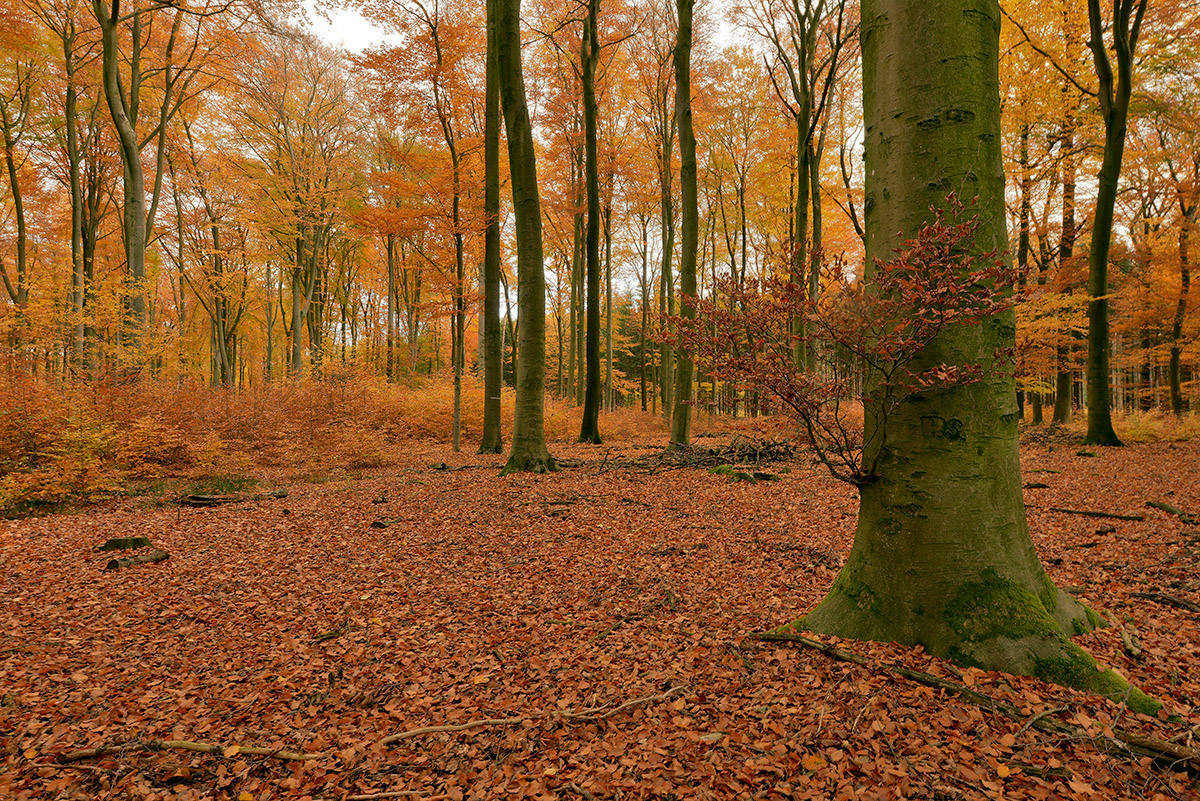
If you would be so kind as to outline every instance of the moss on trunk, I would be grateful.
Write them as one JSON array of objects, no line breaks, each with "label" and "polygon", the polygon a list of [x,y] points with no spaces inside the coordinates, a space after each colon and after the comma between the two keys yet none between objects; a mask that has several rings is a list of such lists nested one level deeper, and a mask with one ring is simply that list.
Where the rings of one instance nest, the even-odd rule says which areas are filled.
[{"label": "moss on trunk", "polygon": [[[791,626],[845,637],[923,645],[929,653],[971,666],[1035,676],[1127,701],[1137,711],[1156,711],[1158,706],[1112,671],[1100,672],[1091,658],[1068,638],[1103,624],[1099,617],[1056,587],[1041,566],[1027,528],[1020,475],[1015,382],[1011,370],[995,354],[1015,343],[1015,325],[1012,313],[945,330],[922,355],[916,373],[941,364],[980,364],[990,367],[977,382],[911,396],[883,421],[878,411],[868,409],[866,440],[878,455],[877,480],[863,487],[855,543],[843,570],[824,602]],[[979,254],[1008,251],[999,130],[998,55],[1000,11],[996,0],[864,0],[862,4],[867,191],[867,258],[888,258],[902,236],[914,234],[951,190],[964,199],[976,198],[979,218],[976,247]]]}]

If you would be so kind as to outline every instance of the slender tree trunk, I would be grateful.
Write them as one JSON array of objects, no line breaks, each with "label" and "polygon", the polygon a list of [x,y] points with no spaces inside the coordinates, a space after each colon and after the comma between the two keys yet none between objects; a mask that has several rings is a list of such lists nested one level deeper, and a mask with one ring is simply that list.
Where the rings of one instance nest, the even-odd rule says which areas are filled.
[{"label": "slender tree trunk", "polygon": [[603,225],[605,248],[605,294],[606,298],[605,307],[606,324],[605,355],[606,370],[605,385],[605,408],[611,411],[614,407],[613,368],[613,297],[612,274],[612,205],[610,196],[607,201],[603,214]]},{"label": "slender tree trunk", "polygon": [[[1060,243],[1058,258],[1060,275],[1067,274],[1073,269],[1074,247],[1076,234],[1075,215],[1076,171],[1077,160],[1074,151],[1075,122],[1073,108],[1064,88],[1065,114],[1061,138],[1063,181],[1062,212]],[[1068,343],[1060,343],[1057,348],[1058,369],[1056,374],[1055,401],[1052,424],[1064,425],[1070,422],[1072,411],[1073,372],[1070,365],[1071,347]]]},{"label": "slender tree trunk", "polygon": [[[999,367],[975,383],[938,388],[907,399],[889,413],[875,404],[868,407],[869,462],[875,462],[877,478],[862,487],[858,525],[852,552],[827,598],[796,626],[845,637],[923,645],[929,653],[979,667],[1038,676],[1120,698],[1147,712],[1157,706],[1113,672],[1099,673],[1093,660],[1067,637],[1094,627],[1099,618],[1054,585],[1042,568],[1028,532],[1021,487],[1013,374]],[[980,224],[974,247],[979,254],[1006,250],[998,68],[1001,13],[997,0],[863,0],[862,35],[866,163],[867,281],[871,280],[873,257],[888,257],[904,236],[911,236],[931,217],[930,206],[944,204],[947,188],[967,184],[978,198]],[[943,363],[989,363],[998,349],[1014,345],[1014,318],[1011,312],[980,323],[947,327],[918,358],[915,371]]]},{"label": "slender tree trunk", "polygon": [[1180,342],[1189,296],[1191,279],[1190,272],[1190,234],[1192,210],[1184,208],[1178,242],[1178,248],[1180,263],[1180,295],[1177,302],[1171,330],[1172,341],[1171,345],[1168,378],[1172,413],[1179,417],[1183,412],[1183,396],[1181,388],[1181,351]]},{"label": "slender tree trunk", "polygon": [[483,341],[484,405],[482,438],[479,453],[502,453],[501,402],[503,371],[500,316],[500,273],[501,269],[499,140],[500,134],[500,107],[494,13],[496,0],[487,0],[487,50],[485,84],[484,179],[485,185],[484,214],[485,218],[483,283],[484,307],[480,322]]},{"label": "slender tree trunk", "polygon": [[[679,268],[681,301],[681,316],[691,318],[695,316],[696,272],[698,241],[698,209],[696,143],[692,119],[690,76],[691,61],[693,0],[677,0],[678,36],[674,58],[676,89],[675,106],[681,165],[681,247]],[[686,448],[690,443],[691,419],[691,401],[694,365],[691,353],[683,348],[676,353],[677,362],[670,444],[674,448]]]},{"label": "slender tree trunk", "polygon": [[556,470],[557,466],[546,446],[544,429],[545,337],[545,289],[541,215],[532,127],[528,109],[521,61],[520,0],[494,0],[498,74],[507,135],[517,246],[519,320],[516,400],[512,449],[503,473],[524,471],[547,472]]},{"label": "slender tree trunk", "polygon": [[1088,427],[1085,443],[1114,446],[1122,444],[1113,428],[1111,416],[1109,303],[1108,294],[1108,263],[1111,244],[1115,205],[1125,145],[1127,119],[1132,90],[1135,51],[1141,22],[1148,0],[1129,0],[1113,4],[1112,32],[1117,56],[1117,73],[1115,77],[1107,52],[1099,0],[1088,0],[1090,31],[1089,45],[1099,81],[1098,96],[1105,125],[1105,141],[1102,163],[1098,178],[1097,196],[1089,259],[1089,278],[1087,388]]},{"label": "slender tree trunk", "polygon": [[599,174],[597,132],[597,105],[595,93],[595,74],[599,58],[598,25],[599,0],[588,0],[588,11],[581,40],[582,83],[585,136],[585,177],[587,208],[586,251],[586,385],[579,442],[601,444],[598,423],[601,395],[599,338],[600,340],[600,286],[601,270],[599,249],[600,225]]}]

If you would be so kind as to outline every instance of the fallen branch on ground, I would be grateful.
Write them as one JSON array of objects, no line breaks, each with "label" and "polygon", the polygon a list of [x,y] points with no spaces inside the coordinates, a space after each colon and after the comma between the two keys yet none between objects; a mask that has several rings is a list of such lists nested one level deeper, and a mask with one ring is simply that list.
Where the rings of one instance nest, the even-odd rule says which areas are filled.
[{"label": "fallen branch on ground", "polygon": [[165,551],[160,549],[154,549],[147,553],[132,557],[114,558],[107,563],[105,570],[110,571],[128,567],[139,564],[155,563],[164,561],[169,558],[169,554]]},{"label": "fallen branch on ground", "polygon": [[1144,515],[1128,515],[1089,510],[1080,510],[1057,507],[1049,507],[1049,511],[1054,512],[1084,516],[1094,518],[1114,519],[1130,521],[1141,521],[1145,520]]},{"label": "fallen branch on ground", "polygon": [[1145,506],[1158,509],[1178,517],[1181,521],[1187,525],[1194,525],[1200,522],[1200,518],[1179,508],[1161,502],[1153,501],[1147,501]]},{"label": "fallen branch on ground", "polygon": [[240,494],[226,495],[208,495],[192,494],[183,496],[178,499],[179,504],[186,507],[201,508],[213,507],[228,504],[286,498],[289,492],[285,489],[278,489],[267,493],[251,495]]},{"label": "fallen branch on ground", "polygon": [[1191,601],[1174,595],[1158,592],[1132,592],[1131,596],[1137,598],[1153,601],[1164,605],[1182,609],[1193,612],[1200,612],[1200,604]]},{"label": "fallen branch on ground", "polygon": [[581,711],[559,710],[516,717],[480,719],[458,724],[427,726],[393,734],[379,740],[376,745],[385,746],[407,739],[428,734],[458,732],[483,727],[506,726],[520,726],[527,720],[549,719],[568,721],[590,720],[595,721],[606,720],[630,708],[664,701],[681,694],[686,690],[686,685],[681,685],[661,694],[633,699],[613,708],[597,707],[586,709]]},{"label": "fallen branch on ground", "polygon": [[303,753],[252,746],[224,745],[217,743],[208,743],[173,740],[147,740],[100,746],[63,753],[56,756],[55,760],[61,764],[101,757],[109,754],[124,753],[140,751],[181,750],[218,755],[228,758],[244,755],[249,756],[258,756],[288,761],[302,761],[318,759],[327,756],[329,752],[313,753]]},{"label": "fallen branch on ground", "polygon": [[835,659],[866,667],[873,667],[936,689],[941,689],[954,694],[982,708],[992,711],[1046,732],[1065,735],[1077,740],[1091,740],[1101,751],[1128,756],[1149,757],[1159,763],[1171,767],[1184,766],[1194,772],[1200,772],[1200,750],[1117,729],[1109,736],[1102,734],[1093,736],[1083,729],[1063,722],[1040,716],[1026,717],[1017,707],[978,692],[958,683],[923,672],[885,663],[872,663],[866,658],[801,635],[772,633],[754,633],[754,639],[769,642],[787,642],[810,648]]}]

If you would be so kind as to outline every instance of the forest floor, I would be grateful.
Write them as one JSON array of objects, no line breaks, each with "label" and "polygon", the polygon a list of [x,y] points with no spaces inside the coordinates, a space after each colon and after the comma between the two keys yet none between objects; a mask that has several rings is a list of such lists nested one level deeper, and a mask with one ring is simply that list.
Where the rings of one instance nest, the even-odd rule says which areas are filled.
[{"label": "forest floor", "polygon": [[[848,642],[839,645],[869,661],[851,665],[806,647],[756,641],[750,635],[795,619],[823,598],[850,548],[856,516],[854,491],[826,476],[806,452],[757,468],[779,478],[755,483],[701,469],[666,469],[649,439],[603,446],[552,445],[571,465],[555,475],[498,477],[501,460],[416,441],[398,465],[316,483],[285,483],[288,494],[210,508],[185,508],[166,498],[128,498],[70,513],[0,523],[0,748],[0,799],[516,798],[567,799],[914,798],[1170,799],[1200,797],[1195,774],[1100,749],[1107,732],[1120,727],[1193,747],[1200,734],[1200,614],[1133,594],[1153,592],[1200,603],[1200,525],[1144,504],[1154,500],[1200,514],[1200,442],[1160,443],[1088,451],[1052,438],[1022,446],[1030,527],[1051,577],[1120,625],[1079,638],[1082,645],[1183,717],[1170,723],[1139,717],[1108,701],[1028,679],[957,669],[911,648]],[[1014,720],[885,671],[885,663],[923,670],[1015,705],[1027,719]],[[96,546],[111,537],[147,535],[170,560],[108,572]],[[494,722],[455,732],[425,732],[380,745],[388,734],[481,719]],[[1051,506],[1145,516],[1143,521],[1096,519],[1053,511]],[[127,749],[63,764],[58,758],[74,749],[121,744]],[[218,744],[214,755],[153,744],[162,739]],[[1078,726],[1076,735],[1050,734],[1030,724],[1052,718]],[[1139,638],[1144,652],[1135,660],[1122,647],[1121,630]],[[271,751],[315,753],[311,760],[285,761]],[[260,746],[268,755],[250,755],[232,746]]]}]

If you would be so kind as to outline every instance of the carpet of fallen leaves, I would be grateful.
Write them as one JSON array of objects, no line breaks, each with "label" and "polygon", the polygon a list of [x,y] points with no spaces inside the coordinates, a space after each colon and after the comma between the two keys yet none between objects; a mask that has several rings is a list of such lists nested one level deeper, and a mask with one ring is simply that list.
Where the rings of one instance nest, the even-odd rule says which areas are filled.
[{"label": "carpet of fallen leaves", "polygon": [[[455,453],[435,444],[414,444],[400,467],[320,484],[292,485],[288,496],[202,510],[134,499],[71,514],[0,523],[0,747],[0,798],[226,799],[396,797],[591,799],[875,798],[1146,799],[1198,797],[1195,776],[1102,752],[1089,740],[1053,736],[878,670],[839,662],[806,648],[757,642],[747,635],[801,616],[829,588],[851,544],[856,512],[854,491],[826,477],[803,451],[790,463],[765,466],[781,480],[750,483],[699,469],[630,469],[627,459],[652,452],[652,442],[605,446],[554,445],[553,452],[579,462],[553,476],[498,477],[499,458]],[[1117,626],[1080,638],[1083,645],[1183,716],[1173,723],[1140,718],[1107,701],[1027,679],[956,668],[908,648],[847,642],[842,646],[871,660],[917,667],[1011,702],[1031,717],[1045,712],[1097,734],[1114,725],[1191,745],[1200,725],[1197,614],[1132,595],[1158,591],[1197,602],[1200,534],[1175,516],[1144,505],[1153,499],[1200,514],[1200,443],[1151,444],[1078,455],[1078,446],[1043,442],[1024,448],[1025,482],[1030,524],[1051,576],[1140,639],[1145,652],[1137,662],[1124,653]],[[158,738],[323,753],[304,762],[170,750],[129,751],[61,766],[55,756],[73,749]],[[171,553],[169,561],[110,572],[95,547],[110,537],[140,534]],[[420,727],[515,716],[521,723],[421,735],[379,747],[381,737]],[[1145,521],[1100,520],[1054,512],[1051,506],[1145,515]],[[605,710],[678,687],[678,694],[602,717]],[[598,709],[590,719],[567,719],[562,713]]]}]

